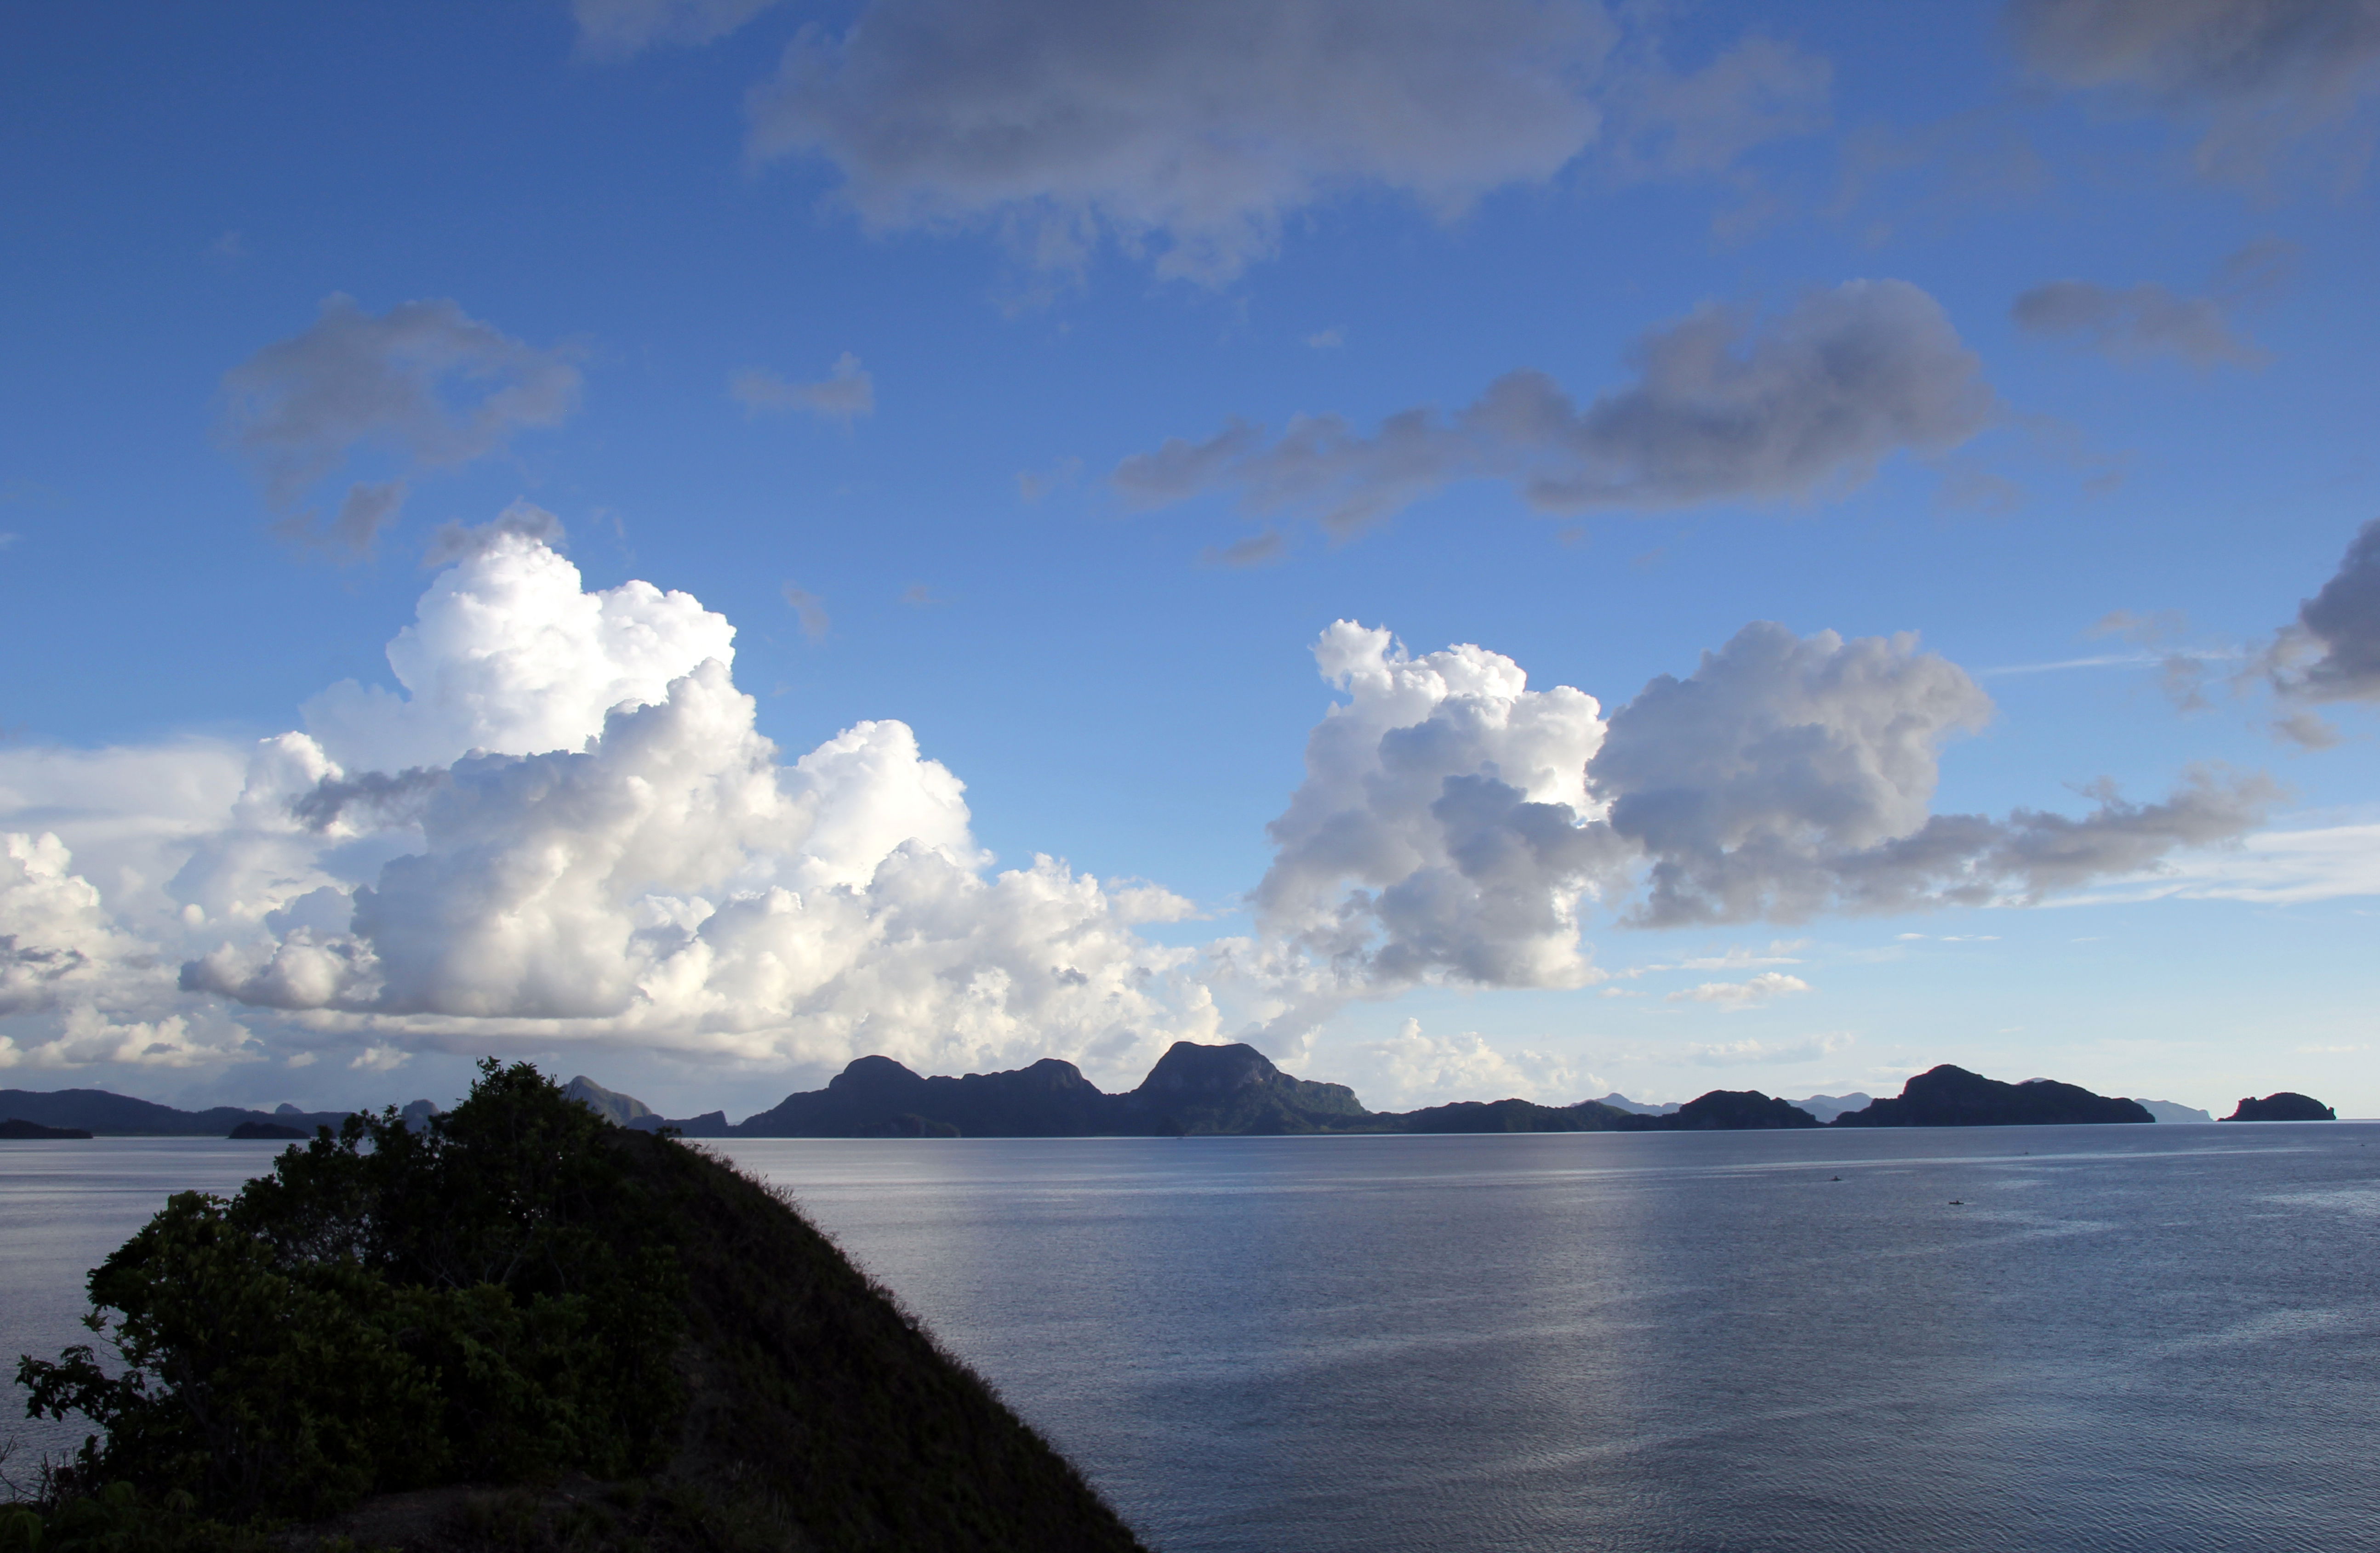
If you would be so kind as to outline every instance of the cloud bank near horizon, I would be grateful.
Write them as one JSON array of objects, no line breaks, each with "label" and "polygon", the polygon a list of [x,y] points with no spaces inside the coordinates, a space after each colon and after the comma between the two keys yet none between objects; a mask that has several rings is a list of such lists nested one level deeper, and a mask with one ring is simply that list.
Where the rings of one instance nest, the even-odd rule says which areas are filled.
[{"label": "cloud bank near horizon", "polygon": [[[387,653],[398,689],[338,684],[306,704],[306,726],[244,749],[206,740],[159,749],[0,753],[0,1066],[180,1065],[337,1055],[368,1071],[419,1050],[628,1047],[768,1067],[881,1052],[929,1071],[1000,1067],[1056,1054],[1109,1075],[1136,1072],[1172,1041],[1263,1034],[1294,1044],[1334,1008],[1424,986],[1566,989],[1600,979],[1585,936],[1592,916],[1645,928],[2034,901],[2243,834],[2272,795],[2263,778],[2193,772],[2165,803],[2131,804],[2108,791],[2081,818],[2022,809],[2003,819],[1931,812],[1941,747],[1991,710],[1971,676],[1907,637],[1852,640],[1751,625],[1682,679],[1660,675],[1615,713],[1573,686],[1534,689],[1513,660],[1470,644],[1414,657],[1383,628],[1337,622],[1317,642],[1317,667],[1342,694],[1309,738],[1305,779],[1269,829],[1276,857],[1250,897],[1258,934],[1189,949],[1157,943],[1140,926],[1193,916],[1192,904],[1155,885],[1095,879],[1050,855],[998,871],[974,838],[964,786],[899,721],[864,721],[790,761],[755,728],[755,702],[732,681],[734,627],[689,596],[635,582],[591,592],[552,542],[552,516],[517,508],[457,542]],[[1501,1074],[1495,1054],[1412,1035],[1373,1054],[1407,1091],[1442,1093],[1415,1064]],[[1780,977],[1747,985],[1763,999],[1803,987]]]}]

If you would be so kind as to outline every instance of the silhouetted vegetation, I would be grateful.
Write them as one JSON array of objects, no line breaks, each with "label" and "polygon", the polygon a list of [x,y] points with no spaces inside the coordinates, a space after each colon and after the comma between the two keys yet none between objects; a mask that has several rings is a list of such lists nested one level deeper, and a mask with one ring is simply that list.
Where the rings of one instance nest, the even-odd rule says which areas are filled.
[{"label": "silhouetted vegetation", "polygon": [[1133,1535],[1065,1462],[777,1195],[672,1138],[617,1129],[528,1068],[487,1062],[469,1099],[415,1131],[392,1111],[323,1132],[230,1199],[186,1192],[91,1274],[92,1325],[122,1359],[105,1366],[89,1344],[18,1366],[36,1414],[87,1416],[100,1429],[0,1535],[55,1548],[240,1547],[273,1527],[347,1512],[376,1496],[412,1494],[410,1515],[359,1523],[373,1546],[1132,1549]]}]

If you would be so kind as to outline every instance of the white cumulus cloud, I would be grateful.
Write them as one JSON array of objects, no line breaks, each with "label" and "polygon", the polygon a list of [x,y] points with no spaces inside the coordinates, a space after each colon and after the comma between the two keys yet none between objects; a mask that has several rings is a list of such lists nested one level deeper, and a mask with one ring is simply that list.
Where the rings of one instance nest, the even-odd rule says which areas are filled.
[{"label": "white cumulus cloud", "polygon": [[1253,896],[1262,926],[1342,977],[1398,982],[1435,977],[1495,985],[1573,986],[1594,974],[1578,943],[1581,898],[1621,860],[1621,849],[1581,822],[1601,812],[1585,792],[1585,770],[1605,734],[1596,699],[1567,686],[1532,692],[1524,671],[1509,658],[1467,645],[1413,659],[1385,631],[1340,621],[1324,633],[1314,650],[1324,677],[1348,693],[1309,736],[1305,780],[1269,831],[1278,853]]},{"label": "white cumulus cloud", "polygon": [[[1756,623],[1705,660],[1688,679],[1660,675],[1606,722],[1596,699],[1568,686],[1533,691],[1518,663],[1471,645],[1414,658],[1382,631],[1340,621],[1315,649],[1324,677],[1347,692],[1309,737],[1305,780],[1270,831],[1276,859],[1253,896],[1259,926],[1289,957],[1267,971],[1281,982],[1306,977],[1303,995],[1283,1000],[1280,1018],[1308,1020],[1346,996],[1377,995],[1419,983],[1570,988],[1599,978],[1580,935],[1597,901],[1629,926],[1665,927],[2013,903],[2162,867],[2168,854],[2235,842],[2277,794],[2265,778],[2193,770],[2164,803],[2134,803],[2101,784],[2082,817],[2021,808],[2004,819],[1931,812],[1943,744],[1985,721],[1992,704],[1967,673],[1905,637],[1852,640]],[[1770,971],[1748,983],[1714,984],[1706,1001],[1775,994],[1796,978]]]},{"label": "white cumulus cloud", "polygon": [[473,1052],[519,1041],[616,1043],[781,1065],[881,1052],[934,1069],[1005,1066],[1061,1054],[1114,1076],[1135,1072],[1174,1037],[1213,1038],[1216,1015],[1185,951],[1148,943],[1134,925],[1194,916],[1190,903],[1141,880],[1111,889],[1048,856],[999,872],[972,837],[963,785],[897,721],[863,722],[789,761],[753,728],[755,703],[731,682],[732,627],[690,598],[636,583],[593,592],[528,523],[473,530],[389,651],[401,691],[338,686],[309,706],[309,726],[247,748],[208,743],[164,752],[10,752],[0,759],[0,824],[51,821],[49,830],[0,830],[0,1065],[225,1062],[262,1049],[344,1048],[360,1071],[382,1071],[423,1047]]},{"label": "white cumulus cloud", "polygon": [[[1112,1082],[1133,1078],[1173,1038],[1218,1039],[1232,998],[1279,1051],[1343,1003],[1427,985],[1572,989],[1599,979],[1585,934],[1594,916],[1645,927],[2022,901],[2145,871],[2240,834],[2266,795],[2257,781],[2201,771],[2161,805],[2102,794],[2087,814],[1936,815],[1930,809],[1941,745],[1990,711],[1971,677],[1904,638],[1850,641],[1755,624],[1680,679],[1662,675],[1607,721],[1597,699],[1572,686],[1534,687],[1513,660],[1471,644],[1411,655],[1385,630],[1340,621],[1316,643],[1317,667],[1342,694],[1307,741],[1305,779],[1269,831],[1277,853],[1251,898],[1257,932],[1195,949],[1155,943],[1138,927],[1196,917],[1193,904],[1146,880],[1099,880],[1046,855],[1001,869],[975,841],[964,785],[897,720],[863,721],[790,759],[761,734],[731,671],[732,627],[692,598],[638,583],[592,592],[530,517],[466,532],[388,654],[399,690],[337,686],[308,707],[309,732],[120,750],[0,749],[0,1065],[210,1064],[327,1054],[378,1072],[415,1052],[617,1045],[783,1068],[880,1052],[932,1071],[986,1070],[1060,1055]],[[1548,1060],[1412,1027],[1368,1055],[1378,1089],[1415,1101],[1560,1088]],[[1804,989],[1783,943],[1684,963],[1758,973],[1682,995],[1728,1007]],[[2225,893],[2198,851],[2164,877],[2187,892]],[[2239,855],[2237,875],[2294,867],[2276,848]]]},{"label": "white cumulus cloud", "polygon": [[708,660],[732,664],[734,626],[688,595],[634,580],[603,591],[585,591],[577,569],[535,534],[500,528],[432,582],[418,606],[417,619],[391,642],[385,655],[401,691],[344,680],[307,702],[307,728],[334,760],[346,767],[387,770],[447,764],[468,751],[517,755],[577,746],[601,731],[613,707],[661,701],[669,684]]},{"label": "white cumulus cloud", "polygon": [[1475,1031],[1436,1037],[1425,1032],[1418,1019],[1407,1018],[1394,1036],[1382,1041],[1359,1043],[1340,1056],[1345,1070],[1332,1075],[1354,1086],[1366,1105],[1376,1110],[1405,1110],[1466,1100],[1536,1099],[1563,1105],[1578,1093],[1601,1088],[1604,1081],[1560,1057],[1526,1049],[1500,1051]]}]

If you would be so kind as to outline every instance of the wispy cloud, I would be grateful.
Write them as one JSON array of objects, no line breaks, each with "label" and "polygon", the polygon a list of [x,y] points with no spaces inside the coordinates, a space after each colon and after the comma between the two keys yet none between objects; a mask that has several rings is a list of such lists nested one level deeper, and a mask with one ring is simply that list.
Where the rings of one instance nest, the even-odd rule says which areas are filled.
[{"label": "wispy cloud", "polygon": [[1709,982],[1668,994],[1667,1002],[1700,1002],[1715,1004],[1730,1011],[1760,1006],[1780,997],[1812,991],[1811,985],[1795,975],[1767,971],[1742,982]]},{"label": "wispy cloud", "polygon": [[1798,1040],[1779,1042],[1753,1039],[1726,1043],[1690,1043],[1684,1049],[1688,1058],[1705,1066],[1728,1066],[1742,1064],[1787,1063],[1813,1061],[1836,1054],[1855,1044],[1855,1038],[1848,1033],[1837,1032],[1814,1036]]},{"label": "wispy cloud", "polygon": [[794,383],[762,369],[747,369],[735,374],[730,382],[729,394],[746,408],[747,416],[798,411],[849,426],[855,419],[871,415],[876,407],[872,377],[855,355],[846,351],[837,358],[826,379]]},{"label": "wispy cloud", "polygon": [[[398,516],[412,475],[458,467],[499,452],[523,429],[557,426],[577,408],[581,384],[575,346],[534,347],[467,316],[452,299],[413,301],[372,316],[346,295],[333,295],[308,330],[262,348],[224,376],[223,440],[255,470],[270,504],[284,515],[276,533],[347,556],[361,555]],[[397,479],[351,483],[327,523],[308,501],[310,493],[360,452],[395,457]]]}]

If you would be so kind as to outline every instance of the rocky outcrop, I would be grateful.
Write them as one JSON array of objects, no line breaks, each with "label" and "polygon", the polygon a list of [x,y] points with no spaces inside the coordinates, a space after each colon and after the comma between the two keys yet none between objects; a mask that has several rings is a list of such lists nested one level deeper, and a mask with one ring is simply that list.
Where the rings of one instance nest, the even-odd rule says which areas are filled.
[{"label": "rocky outcrop", "polygon": [[1070,1062],[1048,1058],[1023,1069],[995,1074],[924,1077],[888,1057],[873,1056],[855,1060],[822,1090],[797,1093],[726,1131],[732,1136],[841,1136],[932,1135],[884,1131],[901,1125],[905,1116],[945,1123],[965,1136],[1077,1136],[1113,1131],[1117,1098],[1099,1090]]},{"label": "rocky outcrop", "polygon": [[1944,1064],[1907,1080],[1900,1097],[1876,1100],[1863,1110],[1842,1113],[1831,1124],[1839,1127],[1956,1126],[2152,1122],[2155,1117],[2136,1101],[2100,1096],[2079,1086],[2040,1078],[2015,1084],[1991,1080],[1954,1065]]},{"label": "rocky outcrop", "polygon": [[1121,1131],[1174,1135],[1219,1134],[1275,1135],[1348,1130],[1373,1119],[1348,1086],[1299,1079],[1285,1074],[1255,1048],[1240,1043],[1209,1047],[1185,1041],[1172,1044],[1138,1087],[1123,1098]]},{"label": "rocky outcrop", "polygon": [[1811,1128],[1821,1125],[1815,1117],[1785,1101],[1755,1091],[1713,1091],[1683,1105],[1672,1114],[1653,1119],[1660,1131],[1692,1131]]},{"label": "rocky outcrop", "polygon": [[2337,1120],[2336,1110],[2309,1097],[2293,1092],[2279,1092],[2262,1098],[2243,1098],[2231,1116],[2222,1119],[2228,1122],[2292,1122]]},{"label": "rocky outcrop", "polygon": [[1648,1130],[1647,1122],[1662,1113],[1620,1110],[1605,1102],[1589,1100],[1559,1109],[1515,1098],[1490,1102],[1456,1102],[1378,1118],[1388,1125],[1380,1129],[1419,1134],[1560,1133]]},{"label": "rocky outcrop", "polygon": [[586,1106],[614,1124],[625,1127],[633,1126],[641,1119],[656,1115],[644,1102],[633,1097],[606,1088],[583,1074],[572,1078],[562,1089],[566,1097]]}]

